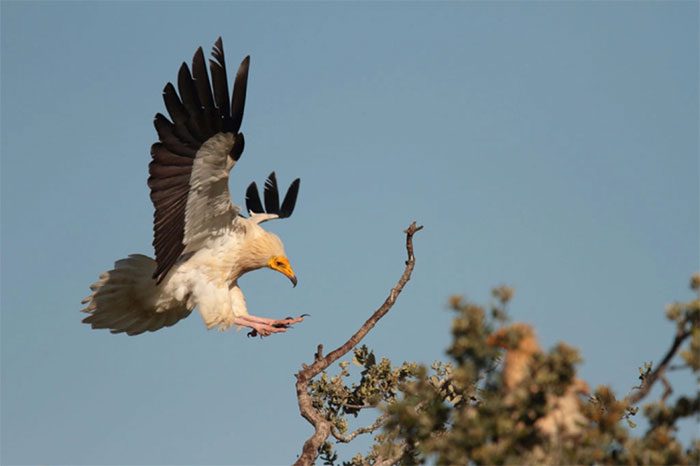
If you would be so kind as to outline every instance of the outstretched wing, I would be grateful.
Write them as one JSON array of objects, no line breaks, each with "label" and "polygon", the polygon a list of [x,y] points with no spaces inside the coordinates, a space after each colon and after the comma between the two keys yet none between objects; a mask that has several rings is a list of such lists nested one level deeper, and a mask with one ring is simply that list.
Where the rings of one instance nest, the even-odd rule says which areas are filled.
[{"label": "outstretched wing", "polygon": [[154,219],[154,244],[157,266],[153,276],[160,283],[185,249],[192,250],[203,240],[230,227],[238,212],[238,208],[232,205],[228,189],[228,173],[244,150],[244,136],[239,131],[244,110],[249,64],[249,56],[240,65],[235,80],[232,98],[229,102],[228,83],[221,37],[215,43],[209,63],[211,83],[208,76],[202,48],[197,49],[192,61],[191,73],[185,62],[180,68],[177,82],[178,92],[170,82],[163,89],[163,98],[170,119],[159,113],[155,117],[154,124],[160,140],[151,147],[152,160],[149,166],[148,184],[151,190],[150,196],[155,208]]},{"label": "outstretched wing", "polygon": [[272,172],[268,177],[264,186],[264,208],[259,194],[257,184],[253,181],[248,187],[246,193],[246,206],[251,218],[259,223],[269,220],[279,218],[286,218],[292,215],[296,202],[300,184],[300,179],[298,178],[293,181],[288,189],[281,206],[279,202],[279,190],[275,172]]}]

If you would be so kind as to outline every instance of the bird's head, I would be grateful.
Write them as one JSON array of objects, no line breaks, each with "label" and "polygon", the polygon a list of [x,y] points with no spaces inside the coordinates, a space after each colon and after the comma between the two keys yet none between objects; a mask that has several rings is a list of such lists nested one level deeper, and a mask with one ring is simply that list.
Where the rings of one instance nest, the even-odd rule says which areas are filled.
[{"label": "bird's head", "polygon": [[291,280],[293,285],[297,286],[297,279],[295,274],[286,255],[282,242],[277,235],[264,230],[256,225],[253,237],[248,241],[243,249],[246,253],[246,265],[243,269],[250,270],[266,267],[281,273]]},{"label": "bird's head", "polygon": [[274,255],[268,260],[267,267],[273,270],[277,271],[281,273],[290,279],[294,287],[297,285],[297,279],[293,270],[287,257],[283,255]]}]

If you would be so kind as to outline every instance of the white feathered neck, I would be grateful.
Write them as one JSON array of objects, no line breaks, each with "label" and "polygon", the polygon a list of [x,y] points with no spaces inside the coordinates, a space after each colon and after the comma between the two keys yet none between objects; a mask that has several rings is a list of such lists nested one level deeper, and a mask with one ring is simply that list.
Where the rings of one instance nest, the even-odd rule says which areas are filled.
[{"label": "white feathered neck", "polygon": [[235,274],[238,276],[250,271],[258,269],[266,266],[271,258],[280,256],[286,257],[285,249],[282,242],[278,236],[262,228],[258,224],[248,220],[239,219],[239,221],[245,221],[245,232],[239,253],[236,259],[236,265],[239,273]]}]

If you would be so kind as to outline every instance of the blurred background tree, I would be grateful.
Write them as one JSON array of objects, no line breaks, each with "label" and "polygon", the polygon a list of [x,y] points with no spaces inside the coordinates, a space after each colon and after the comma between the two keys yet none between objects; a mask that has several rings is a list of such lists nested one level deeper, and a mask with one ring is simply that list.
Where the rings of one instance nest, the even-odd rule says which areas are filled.
[{"label": "blurred background tree", "polygon": [[[677,438],[677,424],[680,419],[690,417],[700,420],[700,395],[698,391],[671,396],[673,389],[665,374],[671,369],[689,371],[700,382],[700,274],[694,274],[690,285],[696,296],[691,301],[673,303],[666,308],[666,316],[676,329],[670,347],[658,364],[645,363],[640,369],[639,381],[629,394],[620,396],[607,386],[590,387],[577,377],[577,365],[581,359],[576,349],[561,342],[549,351],[541,349],[534,329],[526,323],[510,323],[507,308],[514,294],[513,288],[502,286],[493,290],[493,304],[480,306],[456,296],[450,299],[450,307],[455,314],[452,326],[452,341],[447,351],[448,361],[435,362],[431,367],[408,362],[395,366],[387,358],[379,358],[366,346],[355,347],[352,359],[339,362],[337,374],[331,375],[325,371],[308,381],[307,392],[311,397],[314,413],[329,423],[330,431],[318,451],[319,458],[327,465],[458,464],[700,464],[700,442],[697,438],[685,446]],[[346,460],[339,459],[333,444],[351,442],[360,436],[374,434],[374,442],[369,451]],[[640,402],[648,398],[655,383],[665,388],[660,397],[641,406],[641,414],[647,421],[646,431],[636,431],[634,418],[640,415]],[[348,427],[360,412],[373,409],[379,413],[373,423],[352,431]],[[322,358],[320,346],[316,361]]]}]

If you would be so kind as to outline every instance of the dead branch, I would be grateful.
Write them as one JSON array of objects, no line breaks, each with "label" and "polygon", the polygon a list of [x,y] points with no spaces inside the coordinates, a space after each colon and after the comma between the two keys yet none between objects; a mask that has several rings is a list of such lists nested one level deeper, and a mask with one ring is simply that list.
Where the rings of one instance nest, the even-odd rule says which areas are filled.
[{"label": "dead branch", "polygon": [[332,423],[325,418],[313,405],[311,397],[308,392],[308,383],[333,363],[346,354],[356,346],[388,311],[393,307],[399,295],[410,278],[415,265],[415,258],[413,250],[413,235],[424,228],[413,223],[405,230],[406,236],[406,242],[407,258],[404,271],[397,283],[391,290],[389,295],[384,302],[350,338],[342,345],[325,356],[322,355],[322,348],[320,344],[314,357],[314,361],[310,366],[302,365],[302,369],[296,374],[296,390],[300,413],[314,428],[314,432],[310,438],[306,440],[303,446],[302,453],[294,464],[296,466],[308,466],[313,464],[318,455],[319,449],[332,433]]},{"label": "dead branch", "polygon": [[664,387],[664,391],[662,395],[661,401],[665,403],[665,402],[668,398],[673,392],[673,390],[672,386],[668,380],[665,375],[660,375],[660,379]]},{"label": "dead branch", "polygon": [[671,346],[662,360],[652,372],[645,377],[637,391],[627,397],[628,404],[633,405],[638,403],[648,395],[656,381],[662,378],[671,361],[686,338],[690,336],[691,332],[683,325],[679,325],[675,336]]}]

